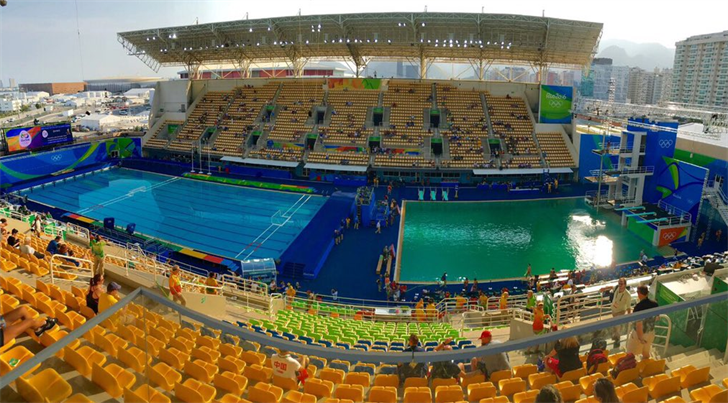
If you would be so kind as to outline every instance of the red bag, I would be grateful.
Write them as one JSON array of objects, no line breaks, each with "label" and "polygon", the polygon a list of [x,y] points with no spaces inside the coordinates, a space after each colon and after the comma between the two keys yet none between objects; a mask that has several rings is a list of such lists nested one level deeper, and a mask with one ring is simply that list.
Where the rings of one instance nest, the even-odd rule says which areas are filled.
[{"label": "red bag", "polygon": [[306,368],[300,368],[298,372],[298,380],[302,385],[305,384],[305,381],[309,376]]},{"label": "red bag", "polygon": [[620,372],[629,369],[636,368],[637,364],[636,358],[633,353],[628,353],[623,357],[616,362],[614,367],[611,372],[612,378],[616,378]]}]

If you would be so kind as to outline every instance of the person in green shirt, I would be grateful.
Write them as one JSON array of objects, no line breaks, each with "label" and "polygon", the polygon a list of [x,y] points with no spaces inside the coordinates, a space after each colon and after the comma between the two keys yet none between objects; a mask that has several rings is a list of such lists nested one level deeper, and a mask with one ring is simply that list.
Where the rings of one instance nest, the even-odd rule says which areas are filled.
[{"label": "person in green shirt", "polygon": [[100,235],[95,235],[97,236],[93,237],[90,243],[91,251],[93,255],[93,274],[95,275],[99,274],[103,276],[104,274],[104,265],[105,249],[106,243]]},{"label": "person in green shirt", "polygon": [[527,298],[526,309],[527,310],[532,312],[534,308],[536,305],[536,298],[532,290],[529,290],[527,294]]}]

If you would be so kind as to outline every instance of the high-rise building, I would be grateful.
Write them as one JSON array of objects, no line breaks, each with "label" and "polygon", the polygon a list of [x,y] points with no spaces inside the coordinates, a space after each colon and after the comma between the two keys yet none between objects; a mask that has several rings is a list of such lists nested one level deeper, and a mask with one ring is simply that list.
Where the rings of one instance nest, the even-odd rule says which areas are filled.
[{"label": "high-rise building", "polygon": [[661,70],[657,68],[651,73],[636,67],[632,67],[630,71],[627,95],[627,102],[634,104],[638,104],[657,105],[664,101],[666,94],[669,94],[669,88],[671,84],[671,77],[672,73],[670,69]]},{"label": "high-rise building", "polygon": [[9,81],[10,88],[17,88],[17,84],[15,79],[14,78],[10,78]]},{"label": "high-rise building", "polygon": [[728,106],[728,31],[717,33],[693,36],[676,43],[676,50],[673,70],[671,100],[674,102],[692,104],[718,106]]},{"label": "high-rise building", "polygon": [[[592,63],[589,75],[583,78],[582,83],[582,96],[591,97],[596,99],[620,102],[626,102],[629,83],[629,67],[625,66],[612,66],[612,59],[606,58],[595,58]],[[584,93],[588,88],[592,88],[591,95]]]}]

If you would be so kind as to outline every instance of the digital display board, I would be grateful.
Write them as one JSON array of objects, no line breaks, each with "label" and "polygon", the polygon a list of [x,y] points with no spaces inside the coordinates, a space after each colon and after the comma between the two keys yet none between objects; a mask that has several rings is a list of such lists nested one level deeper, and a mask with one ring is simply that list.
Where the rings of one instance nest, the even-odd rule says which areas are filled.
[{"label": "digital display board", "polygon": [[5,135],[9,152],[31,151],[37,149],[64,144],[72,142],[73,138],[70,124],[59,124],[61,125],[27,127],[10,129],[5,132]]}]

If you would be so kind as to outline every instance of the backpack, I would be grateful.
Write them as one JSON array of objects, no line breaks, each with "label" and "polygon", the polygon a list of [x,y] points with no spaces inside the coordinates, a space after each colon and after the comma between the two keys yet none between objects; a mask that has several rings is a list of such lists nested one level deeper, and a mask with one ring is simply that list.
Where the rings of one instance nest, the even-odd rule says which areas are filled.
[{"label": "backpack", "polygon": [[611,372],[612,377],[616,379],[619,373],[625,370],[636,368],[637,364],[636,358],[633,353],[627,353],[626,355],[618,360],[615,365]]},{"label": "backpack", "polygon": [[591,375],[592,374],[596,373],[599,365],[600,364],[608,361],[607,357],[603,349],[596,348],[592,348],[589,352],[586,359],[587,367],[587,374]]},{"label": "backpack", "polygon": [[591,348],[589,349],[592,350],[606,350],[607,348],[607,343],[604,339],[598,338],[593,341]]}]

